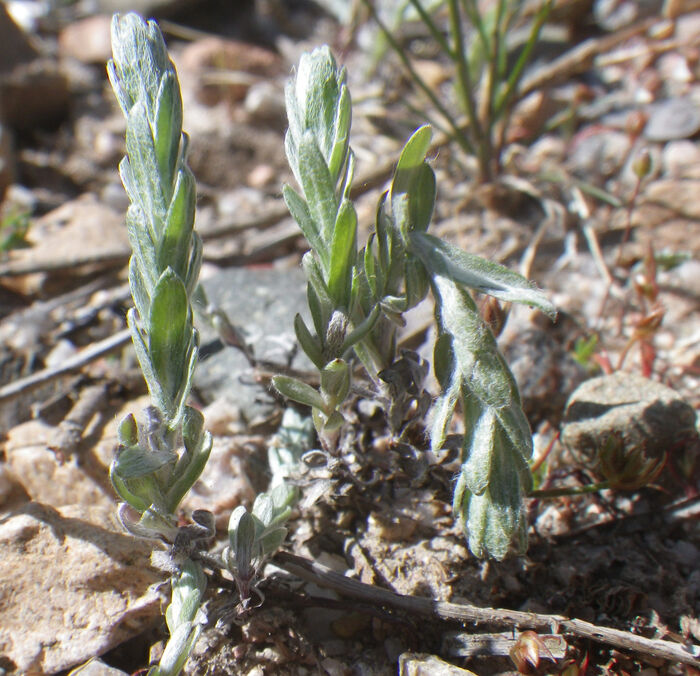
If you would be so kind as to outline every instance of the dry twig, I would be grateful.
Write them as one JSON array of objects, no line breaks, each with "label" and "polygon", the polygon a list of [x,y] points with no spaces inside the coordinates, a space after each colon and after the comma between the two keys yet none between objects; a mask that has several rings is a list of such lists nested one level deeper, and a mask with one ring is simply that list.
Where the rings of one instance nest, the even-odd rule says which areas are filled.
[{"label": "dry twig", "polygon": [[116,334],[91,345],[72,357],[64,361],[60,366],[48,368],[36,372],[24,378],[15,381],[0,388],[0,404],[4,403],[17,397],[63,375],[77,371],[89,363],[116,350],[120,349],[130,341],[131,335],[129,329],[124,329]]},{"label": "dry twig", "polygon": [[429,598],[406,596],[349,578],[320,564],[286,552],[279,552],[274,558],[275,564],[302,579],[333,590],[344,596],[382,606],[389,606],[419,616],[477,624],[497,625],[548,633],[568,633],[619,649],[635,652],[641,655],[685,664],[700,668],[700,646],[692,644],[685,645],[664,640],[646,638],[626,631],[600,626],[584,621],[563,616],[499,609],[483,608],[471,605],[437,601]]}]

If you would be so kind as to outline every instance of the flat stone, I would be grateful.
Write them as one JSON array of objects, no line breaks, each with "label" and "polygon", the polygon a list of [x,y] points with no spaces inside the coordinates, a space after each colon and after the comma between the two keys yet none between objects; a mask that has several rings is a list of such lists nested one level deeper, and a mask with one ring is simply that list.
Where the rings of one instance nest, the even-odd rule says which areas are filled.
[{"label": "flat stone", "polygon": [[3,581],[0,596],[0,668],[25,674],[54,673],[83,663],[90,658],[104,653],[145,630],[160,618],[161,598],[154,585],[163,580],[163,574],[150,566],[150,555],[155,543],[117,532],[113,509],[101,507],[69,506],[57,510],[33,501],[0,519],[0,577]]},{"label": "flat stone", "polygon": [[644,203],[650,203],[666,207],[676,214],[692,219],[700,219],[700,203],[697,198],[700,190],[700,180],[661,179],[650,183],[644,190]]},{"label": "flat stone", "polygon": [[[49,447],[55,431],[54,427],[40,420],[30,420],[9,430],[4,449],[7,467],[29,497],[48,506],[59,507],[70,505],[81,505],[88,506],[101,505],[107,508],[114,508],[115,497],[108,480],[108,466],[99,466],[85,467],[85,462],[76,453],[65,459],[61,459]],[[100,477],[104,480],[100,484],[94,477]],[[91,455],[87,460],[93,460]]]},{"label": "flat stone", "polygon": [[[252,345],[256,358],[284,365],[291,360],[290,366],[297,369],[312,369],[312,365],[296,346],[293,322],[295,314],[299,312],[306,318],[306,282],[301,269],[246,268],[223,270],[203,282],[209,300],[224,311],[232,323],[245,332]],[[237,408],[244,423],[260,421],[271,414],[274,402],[267,386],[255,381],[253,370],[242,353],[235,348],[223,346],[214,329],[201,325],[201,359],[195,374],[195,388],[206,404],[222,397]]]},{"label": "flat stone", "polygon": [[[73,266],[66,266],[59,275],[41,272],[8,278],[7,285],[20,293],[32,294],[42,290],[50,280],[71,275],[83,275],[101,272],[115,260],[118,264],[128,258],[130,250],[123,214],[99,202],[94,194],[87,193],[79,198],[65,203],[33,222],[27,237],[30,248],[13,251],[11,259],[15,265],[30,265],[50,271],[57,261],[75,262]],[[80,259],[91,255],[102,262],[80,264]]]},{"label": "flat stone", "polygon": [[620,372],[588,380],[578,387],[569,399],[562,427],[561,440],[578,457],[588,461],[595,461],[597,452],[611,435],[620,435],[626,448],[642,448],[649,458],[661,458],[664,453],[689,447],[698,435],[695,425],[696,415],[692,406],[673,390],[661,384],[632,373]]},{"label": "flat stone", "polygon": [[19,131],[30,131],[38,129],[54,130],[67,118],[71,96],[66,76],[60,71],[55,59],[38,58],[28,63],[17,65],[12,71],[0,78],[0,115],[3,122],[13,129]]}]

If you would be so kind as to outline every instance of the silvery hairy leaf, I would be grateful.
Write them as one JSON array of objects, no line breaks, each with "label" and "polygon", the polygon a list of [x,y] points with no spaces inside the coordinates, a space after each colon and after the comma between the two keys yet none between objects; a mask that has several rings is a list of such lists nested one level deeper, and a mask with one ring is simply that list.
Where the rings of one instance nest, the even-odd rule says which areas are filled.
[{"label": "silvery hairy leaf", "polygon": [[301,159],[298,154],[302,138],[307,131],[311,133],[329,171],[335,186],[345,168],[348,146],[351,112],[350,96],[345,83],[345,70],[338,68],[331,52],[327,45],[302,55],[295,76],[286,86],[285,93],[289,129],[285,139],[285,145],[289,162],[297,181],[302,184],[300,177]]},{"label": "silvery hairy leaf", "polygon": [[438,238],[423,232],[412,232],[409,237],[411,251],[417,255],[432,274],[441,276],[452,280],[456,283],[495,297],[504,301],[521,303],[538,308],[553,319],[556,315],[556,309],[546,296],[523,277],[505,267],[464,251]]},{"label": "silvery hairy leaf", "polygon": [[279,393],[292,400],[305,405],[324,410],[326,405],[320,393],[312,387],[306,383],[297,379],[287,376],[275,376],[272,380],[272,384]]},{"label": "silvery hairy leaf", "polygon": [[243,506],[239,506],[232,512],[228,526],[229,548],[227,558],[229,567],[234,569],[242,579],[249,580],[254,577],[259,557],[259,546],[256,542],[256,536],[259,529],[258,525],[259,520]]},{"label": "silvery hairy leaf", "polygon": [[455,491],[453,506],[455,513],[463,519],[471,551],[479,557],[488,555],[500,560],[505,556],[516,537],[521,550],[525,542],[525,527],[523,495],[530,488],[531,480],[528,461],[532,453],[531,431],[522,409],[516,383],[498,349],[491,331],[481,319],[472,298],[451,279],[437,275],[432,279],[440,337],[436,343],[434,362],[436,374],[443,391],[435,403],[432,415],[431,440],[434,450],[442,447],[449,422],[458,404],[462,410],[465,428],[461,459],[462,466]]}]

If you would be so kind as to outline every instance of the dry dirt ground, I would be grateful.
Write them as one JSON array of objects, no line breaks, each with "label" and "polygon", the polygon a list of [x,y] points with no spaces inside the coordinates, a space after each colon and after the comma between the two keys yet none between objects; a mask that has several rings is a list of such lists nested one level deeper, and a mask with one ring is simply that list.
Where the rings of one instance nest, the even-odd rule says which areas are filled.
[{"label": "dry dirt ground", "polygon": [[[697,674],[700,667],[700,562],[698,441],[694,413],[700,403],[700,12],[693,2],[559,0],[528,72],[533,91],[513,113],[499,179],[479,185],[474,160],[438,134],[431,156],[439,189],[433,232],[475,253],[519,269],[546,291],[561,310],[556,324],[522,309],[513,310],[499,340],[519,383],[533,431],[539,489],[577,488],[602,479],[594,450],[584,445],[566,402],[581,384],[597,376],[607,385],[577,397],[595,410],[583,417],[586,434],[637,433],[633,445],[666,464],[645,487],[529,501],[528,554],[496,563],[474,559],[450,513],[456,453],[428,457],[421,419],[402,443],[390,437],[380,404],[367,399],[352,402],[343,453],[309,468],[301,484],[316,496],[296,509],[284,549],[308,563],[280,555],[259,585],[265,602],[246,613],[235,613],[236,598],[227,580],[212,575],[208,595],[208,624],[185,671],[190,674],[429,674],[562,673]],[[66,673],[95,656],[129,674],[157,659],[165,634],[161,612],[167,574],[149,565],[151,546],[120,533],[107,471],[116,447],[116,420],[146,405],[145,389],[125,333],[127,239],[122,219],[127,203],[115,168],[124,151],[124,123],[105,79],[110,3],[64,3],[29,17],[42,3],[9,3],[28,26],[21,31],[4,16],[0,67],[2,216],[0,282],[0,673]],[[346,66],[354,101],[352,145],[357,155],[357,209],[366,238],[377,202],[404,139],[432,113],[360,8],[351,24],[342,24],[310,2],[141,2],[141,10],[160,19],[182,82],[191,166],[198,181],[198,228],[204,240],[204,286],[254,345],[283,367],[294,360],[291,321],[305,300],[298,264],[306,246],[280,200],[281,184],[292,179],[283,154],[285,80],[302,51],[327,41]],[[223,544],[228,514],[267,486],[266,456],[285,404],[268,392],[269,372],[247,368],[244,359],[203,325],[203,366],[194,395],[216,440],[211,462],[185,507],[213,510]],[[398,37],[431,87],[452,106],[451,72],[420,23],[405,21]],[[404,346],[430,360],[431,309],[414,312],[404,332]],[[540,655],[539,665],[524,665],[508,655],[529,641]],[[644,152],[652,162],[641,181],[633,168]],[[611,409],[624,409],[617,419],[600,422]]]}]

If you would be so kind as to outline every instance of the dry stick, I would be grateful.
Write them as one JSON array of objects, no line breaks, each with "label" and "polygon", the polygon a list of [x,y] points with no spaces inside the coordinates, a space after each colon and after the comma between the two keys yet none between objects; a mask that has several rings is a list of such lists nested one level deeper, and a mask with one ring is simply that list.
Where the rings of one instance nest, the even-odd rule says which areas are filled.
[{"label": "dry stick", "polygon": [[690,665],[696,668],[700,667],[700,646],[679,644],[657,639],[650,639],[624,631],[595,625],[584,621],[563,616],[499,609],[483,608],[471,605],[438,601],[429,598],[408,596],[351,579],[316,562],[285,552],[279,552],[274,558],[275,564],[302,579],[334,590],[342,595],[374,604],[389,606],[422,616],[477,624],[504,625],[513,628],[525,628],[547,633],[553,631],[572,634],[620,649],[633,651],[647,656]]},{"label": "dry stick", "polygon": [[594,64],[594,59],[598,54],[609,51],[618,45],[646,31],[660,20],[656,17],[651,17],[640,21],[627,28],[616,33],[598,38],[591,38],[578,45],[550,63],[540,68],[529,77],[524,79],[519,90],[519,98],[523,98],[534,91],[544,87],[550,87],[560,83],[566,78],[583,72],[591,68]]},{"label": "dry stick", "polygon": [[13,399],[54,379],[66,374],[77,371],[89,363],[121,348],[130,341],[131,335],[129,329],[125,329],[106,339],[94,343],[77,354],[63,361],[60,366],[47,368],[15,381],[0,388],[0,404]]}]

